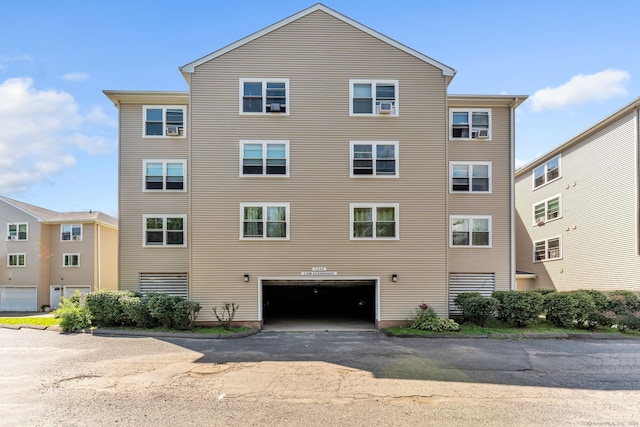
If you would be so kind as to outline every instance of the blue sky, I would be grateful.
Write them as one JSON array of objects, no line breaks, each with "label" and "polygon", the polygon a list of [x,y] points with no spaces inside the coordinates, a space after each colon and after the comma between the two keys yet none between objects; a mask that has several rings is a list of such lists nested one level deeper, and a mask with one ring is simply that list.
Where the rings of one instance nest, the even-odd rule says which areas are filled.
[{"label": "blue sky", "polygon": [[[188,90],[177,68],[310,6],[316,2],[295,0],[276,2],[252,0],[239,1],[93,0],[30,1],[3,1],[0,31],[0,113],[5,118],[0,134],[0,194],[57,211],[99,210],[117,216],[117,111],[101,90]],[[453,2],[422,0],[325,0],[323,4],[457,70],[448,92],[454,94],[502,94],[531,96],[517,112],[516,159],[520,165],[558,145],[640,96],[640,39],[636,33],[640,4],[635,0],[592,0],[482,1],[460,0]]]}]

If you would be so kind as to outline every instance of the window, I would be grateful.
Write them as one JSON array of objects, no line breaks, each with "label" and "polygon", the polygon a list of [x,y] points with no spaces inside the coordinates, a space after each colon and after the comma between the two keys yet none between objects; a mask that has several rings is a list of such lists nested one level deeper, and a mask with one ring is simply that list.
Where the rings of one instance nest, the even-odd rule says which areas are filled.
[{"label": "window", "polygon": [[451,216],[451,240],[450,245],[453,247],[491,247],[491,216]]},{"label": "window", "polygon": [[289,141],[241,141],[240,146],[241,165],[240,176],[274,176],[289,177],[288,161],[289,157]]},{"label": "window", "polygon": [[350,115],[387,115],[396,116],[399,114],[398,101],[398,80],[383,80],[379,81],[363,80],[350,80]]},{"label": "window", "polygon": [[561,218],[561,199],[559,195],[534,205],[533,211],[534,209],[534,225],[539,225],[544,223],[550,221]]},{"label": "window", "polygon": [[396,240],[399,238],[398,225],[399,223],[398,218],[399,204],[360,204],[350,203],[351,219],[351,225],[350,236],[351,240],[360,240],[379,239]]},{"label": "window", "polygon": [[82,224],[61,224],[60,229],[61,227],[61,241],[82,241]]},{"label": "window", "polygon": [[10,267],[25,267],[26,265],[26,254],[24,253],[11,253],[7,255],[7,266]]},{"label": "window", "polygon": [[163,247],[168,246],[186,246],[186,215],[143,215],[143,221],[144,235],[143,246]]},{"label": "window", "polygon": [[8,233],[7,240],[11,240],[24,241],[28,240],[28,223],[16,223],[12,224],[8,224]]},{"label": "window", "polygon": [[478,192],[491,193],[491,162],[479,162],[475,163],[467,162],[450,162],[450,192]]},{"label": "window", "polygon": [[533,176],[534,183],[533,184],[533,188],[535,189],[550,182],[560,178],[560,155],[550,160],[544,164],[534,169]]},{"label": "window", "polygon": [[80,254],[76,253],[66,253],[64,254],[63,255],[63,267],[79,267],[79,260]]},{"label": "window", "polygon": [[143,137],[185,137],[185,116],[186,106],[143,106]]},{"label": "window", "polygon": [[240,79],[240,113],[267,114],[278,113],[288,115],[289,83],[289,79]]},{"label": "window", "polygon": [[398,177],[398,142],[377,142],[355,141],[350,143],[351,159],[351,177]]},{"label": "window", "polygon": [[264,239],[289,240],[289,203],[244,203],[240,205],[241,225],[240,235],[241,239]]},{"label": "window", "polygon": [[450,109],[450,124],[451,122],[450,135],[450,139],[491,139],[491,109]]},{"label": "window", "polygon": [[185,181],[186,160],[143,160],[144,180],[143,187],[143,191],[186,191]]},{"label": "window", "polygon": [[560,236],[534,242],[534,262],[538,262],[552,260],[561,258],[561,237]]}]

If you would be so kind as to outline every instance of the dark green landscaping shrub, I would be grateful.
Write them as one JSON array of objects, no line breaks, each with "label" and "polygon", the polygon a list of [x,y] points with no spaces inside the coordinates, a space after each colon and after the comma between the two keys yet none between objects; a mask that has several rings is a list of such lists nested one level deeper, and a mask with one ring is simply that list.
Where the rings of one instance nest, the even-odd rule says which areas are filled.
[{"label": "dark green landscaping shrub", "polygon": [[439,318],[434,310],[426,304],[421,304],[415,311],[410,328],[420,330],[439,332],[451,331],[455,331],[459,330],[459,326],[453,319],[443,319]]},{"label": "dark green landscaping shrub", "polygon": [[609,293],[609,300],[608,309],[618,314],[622,314],[635,311],[640,308],[640,300],[638,296],[632,292],[623,290],[617,290]]},{"label": "dark green landscaping shrub", "polygon": [[152,316],[147,305],[149,298],[147,297],[131,296],[125,296],[120,299],[120,302],[124,315],[131,326],[142,328],[153,328],[158,324]]},{"label": "dark green landscaping shrub", "polygon": [[64,332],[73,332],[88,328],[91,326],[91,314],[81,302],[80,292],[76,290],[73,296],[69,298],[62,297],[58,309],[56,310],[56,314],[60,319],[60,325]]},{"label": "dark green landscaping shrub", "polygon": [[148,306],[151,316],[163,326],[167,328],[172,328],[173,324],[173,313],[175,304],[183,298],[164,294],[153,294],[148,301]]},{"label": "dark green landscaping shrub", "polygon": [[172,325],[174,329],[185,330],[192,329],[201,307],[199,303],[183,299],[175,302],[173,307],[172,320]]},{"label": "dark green landscaping shrub", "polygon": [[494,317],[499,303],[495,298],[489,297],[490,298],[479,296],[471,296],[463,299],[462,304],[463,318],[479,326],[484,326],[488,321]]},{"label": "dark green landscaping shrub", "polygon": [[482,295],[478,292],[465,292],[458,294],[454,299],[454,303],[461,309],[463,309],[463,304],[466,299],[477,297],[482,297]]},{"label": "dark green landscaping shrub", "polygon": [[640,311],[635,313],[629,313],[617,316],[617,327],[619,331],[624,332],[628,330],[633,330],[640,331]]},{"label": "dark green landscaping shrub", "polygon": [[495,291],[492,295],[498,302],[497,317],[502,321],[518,327],[525,327],[530,325],[535,322],[538,317],[543,311],[543,304],[544,298],[541,293],[532,291]]},{"label": "dark green landscaping shrub", "polygon": [[563,328],[569,328],[574,326],[574,321],[576,317],[577,308],[576,307],[576,301],[572,295],[568,293],[556,293],[558,292],[545,295],[544,306],[547,312],[546,319],[556,326]]},{"label": "dark green landscaping shrub", "polygon": [[93,293],[87,294],[86,299],[86,308],[90,311],[92,319],[93,326],[121,326],[130,324],[131,322],[125,313],[121,300],[124,298],[130,298],[134,296],[133,292],[127,291],[105,290],[101,290]]},{"label": "dark green landscaping shrub", "polygon": [[606,311],[604,312],[596,312],[589,315],[586,321],[586,327],[591,330],[594,330],[599,327],[609,327],[613,326],[616,322],[616,314],[610,311]]},{"label": "dark green landscaping shrub", "polygon": [[583,327],[585,323],[590,315],[597,312],[596,305],[592,295],[586,291],[582,290],[578,290],[570,293],[570,296],[573,298],[575,311],[574,312],[574,319],[578,327]]},{"label": "dark green landscaping shrub", "polygon": [[607,295],[601,291],[595,290],[589,289],[591,290],[582,290],[578,292],[583,292],[589,294],[594,302],[596,311],[605,311],[608,309],[609,299]]},{"label": "dark green landscaping shrub", "polygon": [[555,289],[539,288],[538,288],[531,291],[538,293],[539,293],[544,296],[556,292]]}]

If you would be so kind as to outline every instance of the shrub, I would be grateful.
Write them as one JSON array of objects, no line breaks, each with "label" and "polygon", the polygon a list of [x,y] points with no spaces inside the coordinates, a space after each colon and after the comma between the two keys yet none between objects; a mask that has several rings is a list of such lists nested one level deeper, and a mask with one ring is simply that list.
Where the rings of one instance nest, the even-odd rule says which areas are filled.
[{"label": "shrub", "polygon": [[121,301],[123,298],[135,296],[132,292],[128,291],[102,290],[97,292],[91,293],[86,296],[86,307],[90,311],[92,318],[92,324],[96,326],[122,326],[132,323],[125,314],[123,305]]},{"label": "shrub", "polygon": [[550,293],[545,296],[544,305],[547,312],[546,319],[556,326],[564,328],[572,327],[576,314],[576,302],[570,293]]},{"label": "shrub", "polygon": [[465,292],[458,294],[454,299],[454,303],[461,309],[463,309],[463,305],[465,300],[470,299],[468,298],[482,297],[481,293],[475,292]]},{"label": "shrub", "polygon": [[150,328],[155,327],[157,323],[150,313],[148,306],[149,297],[127,296],[123,296],[120,301],[124,315],[130,325],[140,328]]},{"label": "shrub", "polygon": [[464,298],[462,302],[463,318],[479,326],[483,326],[492,318],[493,318],[498,307],[498,300],[491,297],[488,298],[480,296],[471,296],[473,297]]},{"label": "shrub", "polygon": [[626,332],[628,329],[633,330],[640,331],[640,313],[630,313],[618,316],[618,320],[617,325],[618,329],[622,332]]},{"label": "shrub", "polygon": [[539,293],[544,296],[556,292],[555,289],[542,288],[538,288],[531,291],[538,293]]},{"label": "shrub", "polygon": [[620,314],[631,312],[635,311],[636,309],[640,308],[640,301],[637,295],[632,292],[623,290],[613,291],[614,292],[609,293],[609,302],[608,309]]},{"label": "shrub", "polygon": [[593,290],[583,290],[579,291],[590,295],[595,305],[595,310],[601,312],[607,310],[609,302],[608,296],[604,293],[597,290]]},{"label": "shrub", "polygon": [[451,319],[446,319],[437,318],[433,319],[426,319],[420,323],[416,325],[411,328],[420,330],[437,332],[454,331],[458,331],[459,327],[458,323]]},{"label": "shrub", "polygon": [[193,329],[195,321],[201,308],[199,303],[183,299],[174,302],[172,315],[172,324],[173,328],[181,330]]},{"label": "shrub", "polygon": [[543,304],[544,298],[541,293],[532,291],[495,291],[492,296],[498,301],[498,317],[501,321],[512,324],[518,327],[525,327],[531,325],[543,311]]},{"label": "shrub", "polygon": [[60,319],[60,325],[65,332],[72,332],[88,328],[91,326],[91,315],[85,306],[81,304],[80,292],[76,290],[73,296],[69,298],[62,297],[57,311],[57,315]]},{"label": "shrub", "polygon": [[586,321],[586,327],[592,331],[598,327],[609,327],[613,326],[616,322],[616,317],[614,312],[608,311],[603,312],[596,312],[589,315]]},{"label": "shrub", "polygon": [[163,294],[153,294],[148,301],[148,306],[151,316],[163,326],[167,328],[172,328],[173,324],[173,310],[176,302],[183,299],[180,297]]},{"label": "shrub", "polygon": [[240,307],[234,303],[224,303],[220,310],[216,307],[212,307],[212,311],[218,321],[219,325],[225,329],[225,330],[229,330],[234,317],[236,312]]},{"label": "shrub", "polygon": [[574,319],[579,327],[583,327],[589,316],[594,313],[598,311],[592,295],[586,291],[582,290],[578,290],[570,293],[570,296],[573,298],[575,311],[574,312]]}]

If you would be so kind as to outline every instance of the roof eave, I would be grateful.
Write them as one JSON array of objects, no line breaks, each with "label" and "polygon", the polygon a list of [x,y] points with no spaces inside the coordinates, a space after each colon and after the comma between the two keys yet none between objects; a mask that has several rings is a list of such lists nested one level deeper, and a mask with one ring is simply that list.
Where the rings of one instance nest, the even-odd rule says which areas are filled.
[{"label": "roof eave", "polygon": [[103,92],[114,104],[116,108],[123,103],[153,103],[157,102],[183,104],[188,103],[189,99],[189,91],[139,91],[117,90],[103,90]]}]

